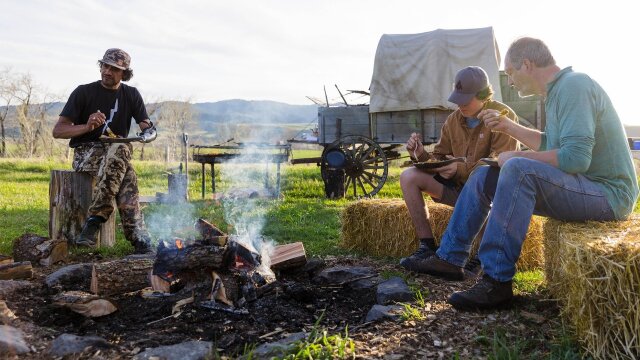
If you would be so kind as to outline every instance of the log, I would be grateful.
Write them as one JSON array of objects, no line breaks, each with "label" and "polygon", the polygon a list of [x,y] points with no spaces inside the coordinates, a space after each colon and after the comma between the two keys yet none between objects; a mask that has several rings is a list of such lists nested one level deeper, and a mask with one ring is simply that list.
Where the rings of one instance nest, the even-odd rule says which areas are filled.
[{"label": "log", "polygon": [[[79,235],[81,231],[87,216],[87,212],[91,204],[93,189],[95,185],[95,181],[91,175],[87,173],[77,172],[70,170],[52,170],[51,174],[49,192],[50,199],[49,224],[49,238],[54,239],[63,239],[71,243]],[[97,246],[105,246],[112,247],[115,243],[115,214],[112,214],[102,226],[98,236]]]},{"label": "log", "polygon": [[68,254],[68,248],[67,241],[63,239],[51,239],[33,234],[27,233],[15,239],[13,243],[13,256],[16,261],[30,261],[31,263],[40,264],[44,266],[49,266],[66,258]]},{"label": "log", "polygon": [[104,296],[116,295],[141,290],[149,285],[149,274],[153,265],[153,259],[148,257],[132,257],[101,263],[97,263],[93,264],[90,289],[93,294],[98,294]]},{"label": "log", "polygon": [[305,265],[307,261],[306,254],[303,243],[301,242],[292,243],[283,245],[279,245],[275,247],[273,255],[271,257],[271,269],[275,270],[279,270],[297,267]]},{"label": "log", "polygon": [[2,265],[9,264],[14,262],[13,258],[9,256],[0,254],[0,265]]},{"label": "log", "polygon": [[216,269],[223,268],[228,261],[227,256],[227,246],[210,245],[199,243],[190,244],[180,249],[173,247],[165,247],[162,242],[158,247],[155,263],[153,265],[153,274],[161,276],[168,272],[176,274],[192,269],[198,269],[198,270],[215,268]]},{"label": "log", "polygon": [[208,239],[214,237],[226,236],[226,234],[219,229],[219,228],[205,220],[200,217],[196,222],[195,226],[196,230],[200,233],[202,239]]},{"label": "log", "polygon": [[63,267],[52,273],[45,278],[45,285],[50,288],[65,291],[74,290],[89,291],[90,287],[92,270],[93,264],[89,263],[77,263],[79,264],[74,264]]},{"label": "log", "polygon": [[87,317],[99,317],[111,314],[118,309],[108,300],[99,298],[98,296],[79,291],[71,291],[59,294],[54,297],[54,305],[65,307],[75,312]]},{"label": "log", "polygon": [[12,263],[9,264],[0,265],[0,280],[28,279],[33,278],[33,272],[31,262],[27,261],[22,262]]}]

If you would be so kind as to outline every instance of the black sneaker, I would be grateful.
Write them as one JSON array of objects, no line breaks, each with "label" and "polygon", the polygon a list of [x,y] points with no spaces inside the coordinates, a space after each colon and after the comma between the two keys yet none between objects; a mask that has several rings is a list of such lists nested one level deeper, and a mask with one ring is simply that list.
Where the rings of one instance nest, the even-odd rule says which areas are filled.
[{"label": "black sneaker", "polygon": [[134,240],[131,242],[134,248],[134,254],[151,254],[155,253],[155,252],[151,244],[151,239],[149,233],[145,230],[139,230],[135,232]]},{"label": "black sneaker", "polygon": [[508,303],[513,298],[512,281],[502,282],[493,279],[489,276],[485,274],[473,287],[465,291],[452,293],[447,302],[455,308],[461,310],[473,310],[498,308]]},{"label": "black sneaker", "polygon": [[417,251],[411,255],[400,260],[400,265],[406,269],[412,271],[418,271],[414,269],[421,260],[424,260],[432,256],[435,256],[435,251],[429,247],[426,242],[421,241],[419,247]]},{"label": "black sneaker", "polygon": [[99,216],[91,216],[87,218],[80,234],[74,240],[74,244],[77,246],[85,246],[92,247],[96,245],[98,232],[101,226],[105,221],[105,219]]}]

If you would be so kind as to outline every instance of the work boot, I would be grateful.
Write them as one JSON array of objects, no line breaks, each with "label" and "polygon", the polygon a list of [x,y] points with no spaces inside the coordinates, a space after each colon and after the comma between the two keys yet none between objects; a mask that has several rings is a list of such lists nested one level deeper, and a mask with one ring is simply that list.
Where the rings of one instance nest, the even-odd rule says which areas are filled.
[{"label": "work boot", "polygon": [[443,278],[443,279],[455,281],[460,281],[464,279],[464,272],[462,268],[441,259],[436,254],[426,259],[416,260],[413,264],[411,270],[416,272],[423,273]]},{"label": "work boot", "polygon": [[134,254],[153,254],[154,250],[151,245],[151,239],[147,231],[139,230],[141,231],[136,231],[134,238],[131,242],[134,248]]},{"label": "work boot", "polygon": [[95,246],[97,239],[97,234],[100,229],[101,225],[107,220],[100,216],[91,216],[87,218],[81,232],[78,236],[74,241],[75,246]]},{"label": "work boot", "polygon": [[477,279],[482,272],[482,268],[481,263],[478,257],[476,256],[468,260],[464,267],[464,271],[466,276],[469,278]]},{"label": "work boot", "polygon": [[506,304],[513,298],[512,281],[500,282],[485,274],[473,287],[465,291],[452,293],[447,302],[455,308],[461,310],[471,310],[496,308]]},{"label": "work boot", "polygon": [[400,265],[406,269],[412,271],[419,271],[415,269],[415,268],[420,261],[428,258],[435,255],[435,244],[433,243],[434,239],[421,239],[419,247],[416,252],[411,255],[400,260]]}]

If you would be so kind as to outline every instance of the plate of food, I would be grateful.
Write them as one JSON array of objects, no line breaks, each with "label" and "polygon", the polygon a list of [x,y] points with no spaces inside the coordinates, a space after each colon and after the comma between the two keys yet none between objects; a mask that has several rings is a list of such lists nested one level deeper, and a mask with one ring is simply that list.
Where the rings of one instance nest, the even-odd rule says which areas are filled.
[{"label": "plate of food", "polygon": [[495,167],[499,167],[498,159],[496,158],[482,158],[478,161],[480,161],[490,166]]},{"label": "plate of food", "polygon": [[420,169],[433,169],[442,167],[450,164],[456,162],[465,162],[465,157],[456,157],[453,158],[442,160],[431,159],[423,162],[416,162],[412,165]]}]

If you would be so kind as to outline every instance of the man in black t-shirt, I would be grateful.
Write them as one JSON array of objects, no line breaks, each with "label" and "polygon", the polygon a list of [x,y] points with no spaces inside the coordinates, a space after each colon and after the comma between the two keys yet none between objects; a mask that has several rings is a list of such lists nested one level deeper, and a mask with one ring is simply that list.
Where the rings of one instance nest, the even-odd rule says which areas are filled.
[{"label": "man in black t-shirt", "polygon": [[93,194],[92,203],[88,211],[88,216],[81,233],[74,241],[79,246],[95,246],[98,229],[114,211],[113,200],[118,207],[125,236],[134,247],[136,253],[147,253],[152,252],[149,235],[139,205],[139,195],[136,174],[130,163],[132,150],[131,143],[107,143],[99,141],[101,136],[127,138],[133,118],[145,135],[155,134],[155,127],[149,119],[142,97],[136,88],[126,85],[120,81],[129,81],[134,74],[130,66],[130,57],[124,50],[112,48],[107,50],[102,59],[98,61],[101,75],[100,81],[78,86],[71,94],[53,130],[53,137],[58,138],[70,139],[69,146],[74,148],[73,167],[75,171],[87,172],[96,178],[96,187]]}]

